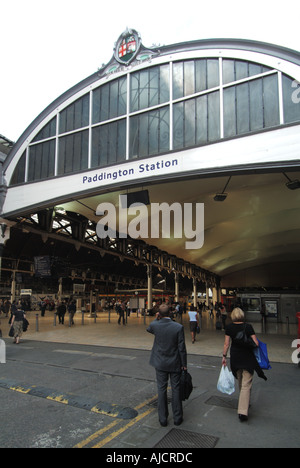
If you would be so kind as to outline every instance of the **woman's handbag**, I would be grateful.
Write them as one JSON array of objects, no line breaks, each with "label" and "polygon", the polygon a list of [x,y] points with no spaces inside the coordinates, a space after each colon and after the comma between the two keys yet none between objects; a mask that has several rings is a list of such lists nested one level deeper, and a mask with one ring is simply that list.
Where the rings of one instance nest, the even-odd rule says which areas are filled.
[{"label": "woman's handbag", "polygon": [[228,367],[223,365],[220,373],[217,385],[217,389],[222,393],[224,393],[230,395],[235,392],[235,382],[233,374],[229,371]]},{"label": "woman's handbag", "polygon": [[14,328],[12,325],[9,330],[9,337],[14,337]]},{"label": "woman's handbag", "polygon": [[254,349],[258,347],[257,346],[251,337],[246,335],[246,324],[244,324],[244,329],[236,334],[235,338],[233,339],[234,343],[238,345],[239,346],[250,349]]},{"label": "woman's handbag", "polygon": [[29,324],[28,320],[25,318],[23,318],[23,332],[26,332],[28,328]]},{"label": "woman's handbag", "polygon": [[255,356],[259,365],[261,369],[265,370],[269,370],[272,368],[271,367],[268,356],[267,345],[259,340],[258,339],[259,344],[259,348],[258,346],[254,351]]}]

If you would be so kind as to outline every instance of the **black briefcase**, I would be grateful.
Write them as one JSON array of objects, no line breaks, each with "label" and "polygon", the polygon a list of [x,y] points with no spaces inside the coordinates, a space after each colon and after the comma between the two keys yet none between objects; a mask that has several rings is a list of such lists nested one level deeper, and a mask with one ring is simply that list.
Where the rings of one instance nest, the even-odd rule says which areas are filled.
[{"label": "black briefcase", "polygon": [[192,392],[193,388],[192,379],[191,375],[189,374],[187,370],[183,370],[181,374],[180,385],[181,396],[181,400],[183,401],[187,400]]}]

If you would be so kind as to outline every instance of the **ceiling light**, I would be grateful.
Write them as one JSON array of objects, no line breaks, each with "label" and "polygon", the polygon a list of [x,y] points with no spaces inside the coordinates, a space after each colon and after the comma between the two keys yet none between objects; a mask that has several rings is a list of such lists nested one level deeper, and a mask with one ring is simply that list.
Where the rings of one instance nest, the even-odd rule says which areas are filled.
[{"label": "ceiling light", "polygon": [[286,186],[291,190],[295,190],[299,188],[300,188],[300,182],[297,178],[296,180],[291,180],[290,182],[286,183]]},{"label": "ceiling light", "polygon": [[221,193],[217,193],[214,197],[214,201],[221,202],[225,201],[227,197],[227,195],[229,194],[225,193],[225,191],[230,181],[231,177],[232,176],[230,176],[222,192]]},{"label": "ceiling light", "polygon": [[217,194],[216,194],[214,198],[214,201],[222,202],[225,201],[226,197],[227,199],[227,193],[223,193],[225,192]]},{"label": "ceiling light", "polygon": [[282,174],[287,178],[289,182],[286,183],[286,187],[291,190],[295,190],[299,188],[300,188],[300,181],[298,179],[292,180],[284,173]]}]

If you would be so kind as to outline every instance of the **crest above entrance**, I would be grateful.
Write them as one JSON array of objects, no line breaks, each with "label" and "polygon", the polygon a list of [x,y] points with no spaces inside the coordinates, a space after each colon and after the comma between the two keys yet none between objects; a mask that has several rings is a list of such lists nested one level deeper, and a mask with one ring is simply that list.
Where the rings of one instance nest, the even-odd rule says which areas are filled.
[{"label": "crest above entrance", "polygon": [[134,59],[137,55],[140,49],[141,45],[141,38],[139,34],[136,30],[127,28],[125,32],[122,33],[117,42],[114,49],[114,56],[117,61],[122,64],[129,65]]}]

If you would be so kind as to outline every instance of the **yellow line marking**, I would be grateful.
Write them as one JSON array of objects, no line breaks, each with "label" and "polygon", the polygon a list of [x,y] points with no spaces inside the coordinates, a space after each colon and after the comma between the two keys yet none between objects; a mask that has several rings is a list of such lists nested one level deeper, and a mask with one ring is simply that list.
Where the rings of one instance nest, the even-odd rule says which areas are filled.
[{"label": "yellow line marking", "polygon": [[152,408],[141,414],[135,418],[129,423],[120,429],[114,432],[109,436],[91,448],[101,448],[113,439],[115,438],[124,432],[142,419],[153,412],[155,408]]},{"label": "yellow line marking", "polygon": [[26,388],[19,386],[11,386],[13,387],[9,387],[9,389],[20,393],[26,394],[30,392],[31,390],[31,388]]},{"label": "yellow line marking", "polygon": [[87,445],[95,439],[100,436],[104,433],[111,429],[118,424],[121,420],[119,419],[112,422],[112,423],[93,434],[89,437],[83,441],[77,444],[74,448],[82,448]]},{"label": "yellow line marking", "polygon": [[[87,445],[100,436],[111,429],[118,424],[124,420],[117,419],[107,426],[101,429],[90,436],[86,439],[74,446],[74,448],[82,448]],[[133,419],[131,422],[118,431],[115,432],[110,436],[104,439],[107,444],[109,438],[111,440],[114,438],[119,434],[120,434],[140,420],[155,410],[151,409]],[[156,395],[143,402],[134,408],[137,411],[145,406],[149,404],[157,399],[158,395]],[[99,445],[103,443],[101,442],[92,448],[99,448]]]},{"label": "yellow line marking", "polygon": [[56,402],[62,403],[68,405],[69,403],[70,402],[66,399],[65,399],[64,395],[60,395],[54,396],[49,395],[45,398],[48,400],[50,400]]}]

